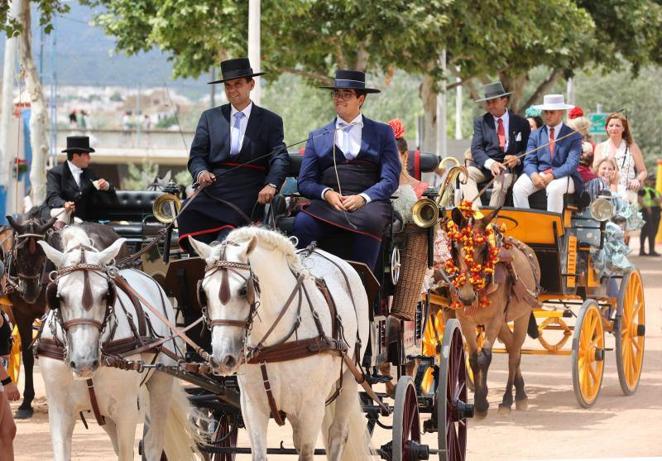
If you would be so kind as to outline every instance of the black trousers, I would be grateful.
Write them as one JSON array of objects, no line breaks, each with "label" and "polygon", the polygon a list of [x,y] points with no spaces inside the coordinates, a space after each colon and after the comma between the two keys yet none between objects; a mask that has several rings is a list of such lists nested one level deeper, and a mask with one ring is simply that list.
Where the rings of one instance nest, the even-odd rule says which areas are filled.
[{"label": "black trousers", "polygon": [[642,213],[645,223],[641,230],[640,245],[640,253],[644,253],[646,237],[649,241],[649,254],[655,253],[655,240],[660,221],[660,207],[654,207],[650,208],[651,212],[649,213],[647,208],[642,208]]}]

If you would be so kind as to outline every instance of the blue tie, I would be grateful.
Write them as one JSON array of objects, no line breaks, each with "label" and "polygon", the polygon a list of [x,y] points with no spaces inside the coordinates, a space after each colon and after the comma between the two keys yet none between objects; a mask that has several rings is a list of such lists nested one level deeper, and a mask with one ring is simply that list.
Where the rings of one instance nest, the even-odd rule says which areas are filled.
[{"label": "blue tie", "polygon": [[233,125],[234,131],[231,135],[231,143],[230,156],[234,156],[238,155],[241,148],[241,121],[245,115],[243,112],[237,112],[234,116],[235,120]]},{"label": "blue tie", "polygon": [[354,157],[351,152],[351,139],[350,132],[353,126],[353,125],[343,122],[338,123],[342,128],[343,133],[344,131],[343,138],[342,148],[344,156],[348,160],[352,160]]}]

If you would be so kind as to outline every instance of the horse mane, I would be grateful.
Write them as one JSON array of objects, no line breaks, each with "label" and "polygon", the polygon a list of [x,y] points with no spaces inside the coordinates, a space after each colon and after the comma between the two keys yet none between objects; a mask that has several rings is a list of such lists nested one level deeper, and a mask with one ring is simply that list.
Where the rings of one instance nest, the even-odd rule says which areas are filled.
[{"label": "horse mane", "polygon": [[258,244],[271,250],[277,250],[284,254],[291,269],[298,273],[308,273],[302,264],[293,242],[286,236],[277,231],[254,226],[248,226],[246,227],[241,227],[232,231],[228,236],[228,240],[238,243],[243,243],[251,240],[254,236],[258,238]]}]

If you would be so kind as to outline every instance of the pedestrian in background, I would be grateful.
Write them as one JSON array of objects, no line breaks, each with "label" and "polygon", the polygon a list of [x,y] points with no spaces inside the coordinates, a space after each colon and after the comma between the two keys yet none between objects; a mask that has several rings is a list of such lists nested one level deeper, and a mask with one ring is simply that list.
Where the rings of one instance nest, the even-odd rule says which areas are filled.
[{"label": "pedestrian in background", "polygon": [[[652,176],[646,179],[645,186],[638,192],[639,201],[645,223],[641,230],[640,239],[640,256],[661,256],[655,250],[655,241],[660,222],[660,215],[662,203],[662,195],[655,188],[655,180]],[[649,242],[649,251],[647,255],[645,252],[645,242],[647,238]]]}]

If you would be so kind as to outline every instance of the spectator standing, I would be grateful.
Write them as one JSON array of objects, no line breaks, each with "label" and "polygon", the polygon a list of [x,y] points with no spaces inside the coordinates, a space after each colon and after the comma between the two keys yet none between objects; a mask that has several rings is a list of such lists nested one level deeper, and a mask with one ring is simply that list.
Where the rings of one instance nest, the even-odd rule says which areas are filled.
[{"label": "spectator standing", "polygon": [[13,450],[13,442],[16,432],[16,428],[11,411],[9,401],[17,401],[20,397],[20,393],[15,382],[13,382],[6,369],[7,362],[6,357],[11,351],[11,328],[6,314],[0,309],[0,459],[7,461],[13,461],[14,457]]},{"label": "spectator standing", "polygon": [[71,129],[77,129],[78,127],[78,123],[77,112],[75,109],[70,112],[68,116],[69,120],[69,124]]},{"label": "spectator standing", "polygon": [[[639,201],[645,223],[641,230],[640,239],[640,256],[661,256],[655,250],[655,241],[660,222],[662,199],[662,195],[655,188],[655,179],[652,177],[646,179],[646,185],[638,192]],[[649,242],[649,251],[647,255],[645,252],[645,242],[647,238]]]}]

